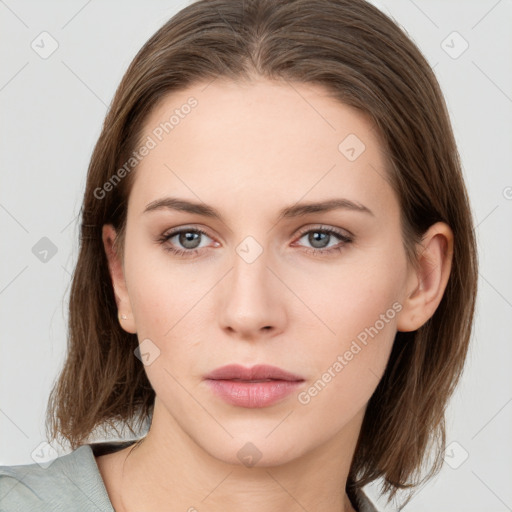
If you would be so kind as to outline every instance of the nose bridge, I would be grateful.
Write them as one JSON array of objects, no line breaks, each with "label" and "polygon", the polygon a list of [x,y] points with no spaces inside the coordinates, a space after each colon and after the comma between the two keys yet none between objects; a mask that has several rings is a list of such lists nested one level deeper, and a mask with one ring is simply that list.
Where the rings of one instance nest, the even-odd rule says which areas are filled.
[{"label": "nose bridge", "polygon": [[277,327],[282,319],[282,311],[278,303],[279,297],[279,292],[276,287],[275,277],[268,267],[273,265],[270,251],[253,236],[249,235],[244,238],[235,248],[232,260],[232,268],[223,290],[222,311],[219,311],[219,318],[224,327],[249,335],[265,327]]},{"label": "nose bridge", "polygon": [[262,244],[252,235],[248,235],[236,246],[235,251],[241,260],[250,266],[255,262],[260,259],[261,255],[265,252],[266,253]]},{"label": "nose bridge", "polygon": [[243,295],[242,300],[246,296],[250,297],[254,295],[265,295],[269,290],[269,280],[271,273],[266,266],[269,264],[270,254],[268,247],[264,248],[263,243],[261,243],[253,236],[248,234],[235,248],[235,254],[233,258],[232,288],[232,293],[242,292]]}]

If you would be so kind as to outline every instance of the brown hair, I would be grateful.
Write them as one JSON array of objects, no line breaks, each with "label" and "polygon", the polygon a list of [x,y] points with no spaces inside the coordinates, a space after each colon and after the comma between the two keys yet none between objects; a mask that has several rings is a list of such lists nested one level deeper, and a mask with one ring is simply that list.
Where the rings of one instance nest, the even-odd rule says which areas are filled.
[{"label": "brown hair", "polygon": [[294,0],[279,2],[271,0],[199,0],[180,11],[149,39],[130,65],[114,97],[90,162],[81,214],[80,252],[72,281],[69,308],[69,336],[67,360],[49,398],[46,425],[51,441],[61,436],[75,448],[83,444],[95,428],[120,422],[129,429],[150,416],[155,395],[140,361],[132,354],[138,345],[137,336],[123,331],[118,322],[116,305],[102,240],[102,226],[111,222],[118,231],[121,249],[133,172],[128,175],[102,197],[97,192],[119,170],[137,145],[145,119],[159,101],[171,92],[185,89],[188,85],[218,78],[249,81],[257,76],[267,79],[320,85],[340,101],[371,116],[386,152],[390,180],[401,205],[404,246],[411,261],[416,261],[415,246],[430,225],[438,221],[447,222],[454,234],[452,270],[443,298],[434,315],[416,332],[397,333],[386,371],[368,405],[352,464],[347,488],[353,489],[383,477],[383,493],[390,492],[389,501],[398,490],[416,487],[428,454],[433,454],[426,480],[439,472],[445,445],[445,408],[463,369],[471,332],[477,285],[477,258],[471,212],[447,109],[435,75],[418,49],[398,25],[372,5],[362,0]]}]

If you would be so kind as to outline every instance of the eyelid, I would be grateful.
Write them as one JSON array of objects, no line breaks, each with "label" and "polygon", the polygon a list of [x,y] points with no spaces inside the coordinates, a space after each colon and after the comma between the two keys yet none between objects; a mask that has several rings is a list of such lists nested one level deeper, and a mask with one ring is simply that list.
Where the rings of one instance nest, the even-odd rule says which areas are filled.
[{"label": "eyelid", "polygon": [[164,237],[171,237],[182,232],[190,231],[199,232],[209,237],[209,238],[213,239],[214,237],[210,235],[206,229],[195,225],[184,225],[180,226],[166,230],[161,236]]},{"label": "eyelid", "polygon": [[[314,254],[327,256],[333,252],[340,251],[348,244],[353,243],[355,237],[350,231],[335,227],[320,224],[315,226],[309,225],[305,227],[301,227],[295,237],[294,244],[306,234],[315,231],[327,233],[336,237],[340,240],[339,244],[335,247],[318,249],[314,248],[303,247],[305,252]],[[220,244],[204,229],[197,226],[184,225],[166,231],[156,240],[160,243],[163,244],[175,236],[183,232],[195,232],[200,233],[213,240],[217,248]],[[208,247],[192,249],[167,248],[167,250],[178,255],[186,255],[192,257]]]},{"label": "eyelid", "polygon": [[318,224],[316,225],[309,225],[303,228],[299,228],[299,235],[302,235],[311,231],[325,231],[333,233],[339,236],[348,238],[353,239],[354,235],[349,231],[345,229],[335,227],[328,225]]},{"label": "eyelid", "polygon": [[[167,241],[179,234],[183,232],[195,232],[200,233],[205,236],[211,239],[217,248],[219,244],[215,237],[212,236],[203,228],[195,226],[188,226],[184,225],[186,226],[182,226],[175,228],[173,228],[163,233],[157,240],[163,241]],[[198,249],[191,249],[186,252],[191,252],[197,250],[205,249],[205,247]]]},{"label": "eyelid", "polygon": [[[342,237],[353,239],[354,235],[349,231],[345,229],[337,228],[327,225],[318,224],[316,225],[308,225],[299,229],[295,236],[300,238],[303,235],[314,230],[330,232]],[[207,230],[201,227],[192,225],[185,225],[169,229],[162,234],[160,238],[168,238],[187,230],[200,232],[213,240],[216,238],[209,234]]]}]

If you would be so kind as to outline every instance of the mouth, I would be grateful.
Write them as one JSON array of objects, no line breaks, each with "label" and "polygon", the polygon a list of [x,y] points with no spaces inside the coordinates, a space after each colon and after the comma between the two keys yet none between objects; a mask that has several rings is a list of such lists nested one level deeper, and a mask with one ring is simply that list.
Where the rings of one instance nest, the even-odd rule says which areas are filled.
[{"label": "mouth", "polygon": [[300,376],[289,372],[275,366],[259,364],[249,368],[235,364],[230,364],[216,369],[209,373],[205,378],[215,380],[232,380],[249,382],[250,381],[267,381],[271,380],[290,381],[303,381],[304,379]]},{"label": "mouth", "polygon": [[227,365],[210,372],[204,379],[213,393],[224,401],[232,405],[248,408],[258,408],[270,406],[282,400],[298,388],[306,380],[300,376],[293,374],[275,366],[263,365],[258,365],[248,368],[238,365]]},{"label": "mouth", "polygon": [[274,380],[282,380],[280,379],[265,379],[253,380],[235,379],[221,379],[224,380],[229,380],[234,381],[251,383],[264,382],[270,382]]}]

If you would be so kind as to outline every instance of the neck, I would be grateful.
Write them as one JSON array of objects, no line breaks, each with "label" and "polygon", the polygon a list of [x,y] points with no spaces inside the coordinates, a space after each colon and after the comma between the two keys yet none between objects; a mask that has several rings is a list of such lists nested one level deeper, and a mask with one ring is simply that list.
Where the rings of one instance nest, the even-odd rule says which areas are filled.
[{"label": "neck", "polygon": [[117,461],[115,499],[113,503],[117,512],[130,512],[138,510],[154,511],[158,510],[198,512],[206,509],[210,512],[225,512],[242,510],[246,512],[322,510],[326,512],[354,512],[345,490],[348,474],[363,416],[364,410],[334,438],[287,462],[252,466],[227,462],[213,456],[182,430],[170,415],[156,405],[151,426],[147,435],[141,442],[122,450]]}]

